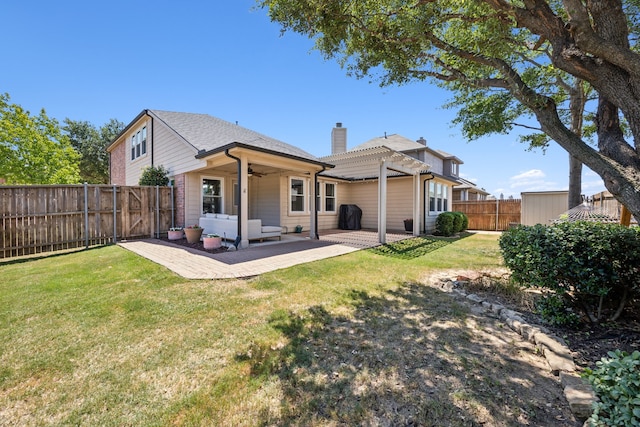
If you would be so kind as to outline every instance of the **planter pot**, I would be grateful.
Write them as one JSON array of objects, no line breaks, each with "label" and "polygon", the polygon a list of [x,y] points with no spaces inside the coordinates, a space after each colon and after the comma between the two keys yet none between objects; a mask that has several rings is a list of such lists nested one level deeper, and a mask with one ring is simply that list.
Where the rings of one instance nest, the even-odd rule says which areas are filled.
[{"label": "planter pot", "polygon": [[190,229],[185,227],[184,232],[187,239],[188,243],[198,243],[200,240],[203,230],[203,228],[194,228]]},{"label": "planter pot", "polygon": [[413,220],[404,220],[404,228],[406,232],[413,232]]},{"label": "planter pot", "polygon": [[182,230],[177,231],[173,231],[169,230],[168,233],[168,239],[171,240],[177,240],[182,239],[183,235],[184,234]]},{"label": "planter pot", "polygon": [[222,238],[220,237],[204,237],[203,240],[204,249],[216,249],[221,247],[222,243]]}]

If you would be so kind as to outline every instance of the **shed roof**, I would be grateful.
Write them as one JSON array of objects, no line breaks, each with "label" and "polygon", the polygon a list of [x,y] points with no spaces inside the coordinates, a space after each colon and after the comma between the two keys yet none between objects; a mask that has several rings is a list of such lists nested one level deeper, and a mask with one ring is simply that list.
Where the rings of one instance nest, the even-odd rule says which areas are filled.
[{"label": "shed roof", "polygon": [[569,210],[562,214],[552,222],[565,222],[584,221],[610,223],[618,223],[620,220],[620,213],[616,210],[609,209],[605,206],[595,206],[586,201],[581,204]]}]

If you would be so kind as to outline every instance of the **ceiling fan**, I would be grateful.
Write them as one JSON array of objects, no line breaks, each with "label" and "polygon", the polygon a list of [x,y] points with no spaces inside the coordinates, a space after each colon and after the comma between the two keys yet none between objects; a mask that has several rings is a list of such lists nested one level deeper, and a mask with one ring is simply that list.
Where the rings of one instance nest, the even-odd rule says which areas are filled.
[{"label": "ceiling fan", "polygon": [[248,171],[248,176],[255,176],[259,178],[263,176],[264,174],[257,172],[253,171],[252,167],[251,169],[251,163],[250,165],[249,163],[247,173]]}]

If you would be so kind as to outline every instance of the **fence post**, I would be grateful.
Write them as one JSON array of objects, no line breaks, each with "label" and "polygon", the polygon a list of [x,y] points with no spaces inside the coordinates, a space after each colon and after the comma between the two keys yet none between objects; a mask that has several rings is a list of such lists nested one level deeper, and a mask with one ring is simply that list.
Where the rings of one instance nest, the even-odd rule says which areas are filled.
[{"label": "fence post", "polygon": [[113,243],[116,244],[117,242],[117,186],[113,184]]},{"label": "fence post", "polygon": [[85,245],[87,249],[89,246],[89,227],[88,206],[88,184],[86,181],[84,184],[84,205],[85,227]]},{"label": "fence post", "polygon": [[499,219],[499,199],[496,199],[496,223],[495,230],[498,231],[499,225],[498,227]]}]

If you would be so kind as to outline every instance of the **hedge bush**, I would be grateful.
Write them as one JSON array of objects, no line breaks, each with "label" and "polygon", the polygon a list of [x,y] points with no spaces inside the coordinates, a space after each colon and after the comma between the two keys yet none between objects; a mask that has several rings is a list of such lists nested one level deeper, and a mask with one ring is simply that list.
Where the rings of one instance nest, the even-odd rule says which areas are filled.
[{"label": "hedge bush", "polygon": [[587,423],[592,426],[640,426],[640,351],[635,351],[630,355],[617,349],[616,351],[607,353],[611,356],[596,363],[596,370],[586,369],[583,376],[590,382],[598,399],[593,405],[594,411]]},{"label": "hedge bush", "polygon": [[615,224],[606,224],[586,222],[564,222],[550,226],[519,226],[505,231],[499,241],[505,264],[511,271],[513,280],[523,286],[532,286],[550,290],[565,301],[567,305],[583,312],[591,322],[597,322],[605,319],[614,320],[619,317],[627,301],[640,293],[640,233],[638,227],[630,228]]},{"label": "hedge bush", "polygon": [[437,235],[445,236],[449,236],[453,235],[455,231],[454,228],[454,221],[455,215],[451,212],[441,212],[436,219],[436,224],[435,226]]},{"label": "hedge bush", "polygon": [[169,171],[161,165],[155,167],[151,166],[144,168],[141,176],[139,180],[139,185],[152,186],[167,186],[169,182],[169,178],[168,177]]}]

